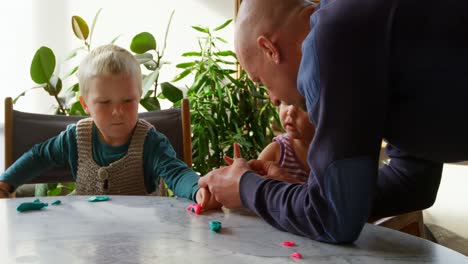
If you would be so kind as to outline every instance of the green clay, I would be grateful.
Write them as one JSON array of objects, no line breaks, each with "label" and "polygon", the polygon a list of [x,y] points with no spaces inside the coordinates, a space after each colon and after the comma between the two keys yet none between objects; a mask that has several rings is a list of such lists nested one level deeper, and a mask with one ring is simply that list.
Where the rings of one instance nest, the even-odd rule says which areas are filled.
[{"label": "green clay", "polygon": [[60,205],[61,204],[61,200],[57,200],[52,203],[50,204],[53,205]]},{"label": "green clay", "polygon": [[87,199],[88,202],[98,202],[105,201],[109,200],[109,197],[107,196],[93,196]]},{"label": "green clay", "polygon": [[17,211],[20,212],[22,212],[34,210],[39,210],[43,208],[48,206],[48,204],[47,203],[43,203],[39,201],[35,201],[33,202],[28,202],[22,203],[17,207]]},{"label": "green clay", "polygon": [[221,222],[217,221],[211,221],[209,222],[210,230],[215,232],[219,232],[219,231],[221,228]]}]

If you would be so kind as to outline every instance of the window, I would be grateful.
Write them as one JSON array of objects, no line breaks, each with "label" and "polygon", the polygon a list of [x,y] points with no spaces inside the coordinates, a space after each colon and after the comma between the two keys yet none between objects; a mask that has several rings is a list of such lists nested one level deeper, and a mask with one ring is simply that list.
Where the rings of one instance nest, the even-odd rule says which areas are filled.
[{"label": "window", "polygon": [[[179,71],[174,66],[184,60],[180,55],[184,52],[197,49],[197,33],[190,26],[195,25],[215,27],[234,16],[235,0],[137,0],[133,1],[123,0],[94,1],[90,0],[75,1],[67,0],[62,1],[44,0],[39,1],[27,0],[24,1],[7,1],[0,10],[0,32],[2,32],[0,70],[2,78],[2,87],[0,91],[0,124],[3,123],[3,101],[6,96],[15,97],[21,92],[35,85],[30,78],[29,69],[31,61],[36,50],[41,46],[48,46],[54,51],[59,65],[69,51],[82,45],[74,36],[71,29],[70,23],[72,15],[77,15],[84,18],[90,26],[97,11],[102,8],[93,36],[92,43],[94,47],[108,43],[117,36],[121,35],[116,44],[128,49],[133,36],[140,32],[147,31],[153,34],[156,38],[158,45],[162,44],[165,30],[171,11],[175,11],[169,32],[166,51],[163,59],[172,63],[163,67],[160,77],[160,81],[170,81]],[[40,90],[30,92],[18,102],[16,107],[22,110],[43,113],[50,113],[54,105],[52,98]],[[228,40],[229,45],[233,45],[233,23],[221,33],[224,39]],[[67,72],[66,65],[62,63],[60,76]],[[64,89],[69,88],[64,82]]]}]

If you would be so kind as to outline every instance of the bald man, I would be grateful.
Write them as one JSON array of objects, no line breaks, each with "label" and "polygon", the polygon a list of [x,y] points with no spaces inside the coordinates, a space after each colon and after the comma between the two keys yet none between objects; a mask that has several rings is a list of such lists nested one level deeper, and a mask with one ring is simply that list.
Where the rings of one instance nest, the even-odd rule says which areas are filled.
[{"label": "bald man", "polygon": [[[387,216],[427,208],[435,201],[444,162],[468,160],[468,38],[468,2],[455,0],[440,1],[428,0],[399,1],[395,0],[323,0],[319,6],[300,0],[244,0],[238,14],[235,36],[235,43],[239,61],[253,80],[265,84],[271,99],[277,105],[281,101],[306,107],[311,121],[316,128],[314,140],[309,148],[308,159],[311,170],[308,182],[304,184],[287,183],[270,178],[288,178],[274,164],[237,158],[232,165],[215,170],[200,179],[199,186],[208,187],[218,201],[229,207],[243,206],[253,211],[276,228],[329,243],[348,243],[356,240],[369,216]],[[386,153],[391,159],[390,163],[379,169],[378,159],[382,139],[387,141]]]}]

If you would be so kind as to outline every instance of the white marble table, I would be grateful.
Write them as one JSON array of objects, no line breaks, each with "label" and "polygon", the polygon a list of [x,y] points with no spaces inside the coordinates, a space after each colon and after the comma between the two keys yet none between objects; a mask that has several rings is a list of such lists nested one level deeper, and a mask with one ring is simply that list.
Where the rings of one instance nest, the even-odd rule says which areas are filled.
[{"label": "white marble table", "polygon": [[[354,244],[341,246],[325,244],[274,229],[259,218],[244,210],[220,211],[207,212],[201,215],[196,215],[185,210],[190,201],[176,198],[112,196],[110,201],[97,203],[88,203],[85,196],[61,197],[62,205],[54,206],[49,205],[57,199],[48,196],[40,200],[49,203],[48,207],[40,211],[17,213],[16,208],[20,203],[34,200],[30,198],[0,199],[0,263],[189,263],[270,263],[445,263],[468,263],[468,258],[451,250],[424,240],[384,228],[367,225],[359,239]],[[220,233],[211,232],[207,223],[213,219],[222,222],[223,227]],[[298,245],[292,248],[283,247],[281,243],[286,240],[292,240]],[[289,255],[295,251],[300,252],[303,256],[302,260],[291,259]]]}]

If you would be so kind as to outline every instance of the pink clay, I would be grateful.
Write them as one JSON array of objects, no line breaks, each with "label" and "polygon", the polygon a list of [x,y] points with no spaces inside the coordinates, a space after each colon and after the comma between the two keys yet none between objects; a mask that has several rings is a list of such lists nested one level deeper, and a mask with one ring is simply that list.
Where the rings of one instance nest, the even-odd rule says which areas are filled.
[{"label": "pink clay", "polygon": [[191,204],[187,206],[186,209],[186,210],[190,212],[191,210],[194,206],[194,204]]},{"label": "pink clay", "polygon": [[290,255],[292,258],[301,259],[302,257],[302,256],[299,252],[295,252]]},{"label": "pink clay", "polygon": [[194,207],[194,213],[198,215],[200,214],[202,209],[201,205],[197,204],[194,204],[193,209]]},{"label": "pink clay", "polygon": [[292,241],[286,241],[282,242],[282,245],[287,247],[291,247],[295,246],[295,243]]},{"label": "pink clay", "polygon": [[191,204],[186,207],[186,210],[190,212],[193,212],[198,215],[199,214],[201,213],[202,209],[201,205],[197,204]]}]

